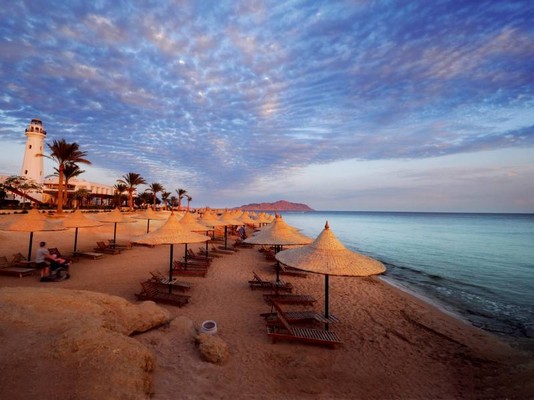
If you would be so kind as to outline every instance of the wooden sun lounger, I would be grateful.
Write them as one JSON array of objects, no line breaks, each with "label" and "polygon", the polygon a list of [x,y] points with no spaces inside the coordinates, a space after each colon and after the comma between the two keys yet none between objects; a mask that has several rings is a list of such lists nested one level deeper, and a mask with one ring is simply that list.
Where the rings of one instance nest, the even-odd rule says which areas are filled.
[{"label": "wooden sun lounger", "polygon": [[151,271],[152,278],[150,278],[150,281],[159,285],[162,285],[168,288],[169,284],[175,289],[182,291],[186,291],[191,290],[192,284],[188,282],[178,281],[175,279],[169,280],[169,278],[165,276],[161,273],[157,271],[153,272]]},{"label": "wooden sun lounger", "polygon": [[113,239],[109,239],[108,242],[109,243],[108,246],[113,248],[120,249],[125,249],[127,250],[132,249],[132,244],[131,242],[119,243],[115,243]]},{"label": "wooden sun lounger", "polygon": [[[287,321],[291,324],[300,323],[308,323],[312,322],[323,323],[335,323],[340,321],[336,316],[332,315],[327,318],[323,315],[314,311],[285,311],[285,317]],[[281,321],[278,317],[278,312],[271,312],[269,313],[263,313],[259,315],[265,318],[267,325],[281,325]]]},{"label": "wooden sun lounger", "polygon": [[231,255],[235,253],[234,251],[228,249],[226,250],[223,248],[218,248],[212,245],[210,248],[210,252],[213,253],[227,255]]},{"label": "wooden sun lounger", "polygon": [[289,304],[308,305],[312,305],[317,301],[314,297],[310,295],[292,294],[264,294],[264,298],[266,302],[273,304],[276,302],[280,304]]},{"label": "wooden sun lounger", "polygon": [[[209,252],[208,255],[208,257],[213,258],[219,258],[223,256],[220,254],[214,254],[211,252]],[[206,253],[204,248],[199,248],[198,253],[200,255],[206,256]]]},{"label": "wooden sun lounger", "polygon": [[254,279],[248,281],[251,290],[258,289],[264,289],[277,291],[281,291],[292,292],[293,288],[292,284],[288,282],[278,281],[280,282],[272,281],[266,281],[259,277],[256,272],[253,272]]},{"label": "wooden sun lounger", "polygon": [[210,263],[213,261],[213,257],[208,257],[204,255],[201,255],[195,254],[193,250],[192,249],[188,249],[187,252],[187,256],[188,260],[190,259],[194,260],[205,261]]},{"label": "wooden sun lounger", "polygon": [[51,255],[54,255],[58,257],[59,258],[65,259],[67,262],[68,263],[72,262],[75,260],[72,258],[63,256],[59,250],[58,248],[49,248],[48,250]]},{"label": "wooden sun lounger", "polygon": [[298,327],[292,326],[288,321],[285,313],[275,301],[272,305],[276,308],[281,326],[275,325],[267,326],[267,335],[272,338],[274,344],[278,340],[287,340],[320,345],[327,345],[333,347],[342,343],[341,339],[334,332],[317,329]]},{"label": "wooden sun lounger", "polygon": [[[304,271],[285,266],[281,262],[280,265],[280,274],[285,275],[306,278],[308,275],[308,273]],[[276,271],[276,263],[274,267]]]},{"label": "wooden sun lounger", "polygon": [[101,241],[97,242],[97,244],[98,247],[94,248],[95,251],[113,255],[116,255],[121,253],[121,250],[119,249],[113,248],[107,245],[106,244],[105,242]]},{"label": "wooden sun lounger", "polygon": [[207,275],[208,269],[206,266],[195,266],[188,264],[187,268],[186,270],[184,265],[175,261],[173,265],[173,269],[172,274],[175,275],[189,276],[204,277]]},{"label": "wooden sun lounger", "polygon": [[22,267],[13,265],[13,263],[9,263],[7,257],[3,256],[0,259],[0,275],[17,276],[21,278],[25,276],[33,275],[37,270],[33,268]]},{"label": "wooden sun lounger", "polygon": [[104,255],[103,253],[93,252],[84,252],[76,251],[78,252],[73,252],[73,256],[76,257],[81,257],[93,259],[99,259],[103,257]]},{"label": "wooden sun lounger", "polygon": [[138,300],[143,301],[153,301],[157,303],[161,303],[173,305],[181,307],[189,302],[190,296],[181,294],[171,293],[159,290],[157,285],[151,282],[141,282],[142,292],[134,294]]}]

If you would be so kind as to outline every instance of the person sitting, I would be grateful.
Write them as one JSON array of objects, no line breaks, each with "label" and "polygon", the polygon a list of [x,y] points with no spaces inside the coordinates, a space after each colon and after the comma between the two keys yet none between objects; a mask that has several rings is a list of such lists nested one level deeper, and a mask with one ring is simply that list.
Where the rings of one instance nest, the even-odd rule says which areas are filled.
[{"label": "person sitting", "polygon": [[39,247],[36,253],[35,261],[38,269],[40,269],[40,274],[42,278],[49,275],[50,269],[50,263],[53,259],[52,255],[51,255],[46,247],[46,242],[40,242]]},{"label": "person sitting", "polygon": [[35,260],[37,265],[41,272],[41,281],[53,279],[57,276],[57,271],[61,269],[68,269],[69,266],[67,260],[57,257],[57,255],[52,255],[46,247],[46,242],[40,242],[40,246],[37,252]]}]

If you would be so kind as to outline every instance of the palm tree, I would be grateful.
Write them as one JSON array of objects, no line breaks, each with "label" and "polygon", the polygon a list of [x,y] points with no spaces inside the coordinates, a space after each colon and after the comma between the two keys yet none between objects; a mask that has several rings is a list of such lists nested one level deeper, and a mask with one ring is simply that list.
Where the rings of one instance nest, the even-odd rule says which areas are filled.
[{"label": "palm tree", "polygon": [[185,189],[178,188],[180,189],[176,189],[176,191],[178,195],[178,209],[180,212],[181,208],[181,201],[187,192]]},{"label": "palm tree", "polygon": [[168,199],[171,194],[171,192],[163,191],[161,196],[164,204],[164,208],[165,210],[167,209]]},{"label": "palm tree", "polygon": [[171,206],[171,210],[174,210],[175,205],[177,200],[176,196],[171,196],[170,199]]},{"label": "palm tree", "polygon": [[153,209],[155,212],[156,208],[157,194],[158,192],[162,192],[165,190],[163,186],[159,183],[151,183],[147,189],[144,191],[147,191],[153,194]]},{"label": "palm tree", "polygon": [[75,142],[71,143],[67,143],[64,139],[59,140],[54,140],[52,145],[48,144],[47,145],[51,151],[50,157],[43,154],[38,154],[38,156],[43,156],[51,159],[58,163],[58,195],[57,214],[62,213],[63,209],[64,171],[67,164],[74,164],[78,163],[91,164],[91,162],[85,158],[87,153],[79,150],[79,145]]},{"label": "palm tree", "polygon": [[[68,184],[71,179],[80,175],[85,172],[85,170],[81,170],[77,164],[73,163],[66,163],[64,169],[63,175],[64,175],[65,190],[66,194],[64,201],[64,206],[68,201]],[[51,175],[48,175],[47,178],[50,177],[55,176],[59,177],[59,168],[54,168],[55,172]]]},{"label": "palm tree", "polygon": [[185,196],[187,200],[187,211],[189,211],[190,206],[190,202],[191,202],[193,198],[191,196],[187,195],[185,195]]},{"label": "palm tree", "polygon": [[114,186],[115,203],[116,207],[120,207],[122,205],[123,195],[127,190],[127,184],[117,183]]},{"label": "palm tree", "polygon": [[122,179],[117,180],[118,184],[119,183],[125,184],[127,186],[128,196],[129,210],[133,212],[133,193],[136,189],[138,185],[146,184],[146,181],[142,178],[140,174],[132,172],[127,173],[129,174],[123,175]]},{"label": "palm tree", "polygon": [[79,208],[84,206],[86,201],[89,197],[90,193],[87,189],[83,188],[79,188],[73,195],[73,199],[78,203],[77,206]]}]

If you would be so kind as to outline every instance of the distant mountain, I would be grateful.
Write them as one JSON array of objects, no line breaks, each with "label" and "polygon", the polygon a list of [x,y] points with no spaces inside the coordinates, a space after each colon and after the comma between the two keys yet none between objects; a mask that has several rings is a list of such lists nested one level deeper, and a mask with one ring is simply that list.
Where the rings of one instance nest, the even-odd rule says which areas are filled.
[{"label": "distant mountain", "polygon": [[315,211],[306,204],[298,203],[294,203],[283,200],[280,200],[273,203],[253,203],[236,207],[236,209],[245,210],[271,211]]}]

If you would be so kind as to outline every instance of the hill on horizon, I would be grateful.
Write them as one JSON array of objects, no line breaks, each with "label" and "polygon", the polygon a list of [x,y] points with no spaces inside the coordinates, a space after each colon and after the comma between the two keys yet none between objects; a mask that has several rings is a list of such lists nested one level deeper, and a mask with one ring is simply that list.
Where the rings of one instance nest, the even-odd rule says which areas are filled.
[{"label": "hill on horizon", "polygon": [[262,202],[264,203],[253,203],[241,206],[234,208],[237,209],[251,211],[311,211],[315,211],[307,205],[302,203],[295,203],[283,200],[280,200],[272,203]]}]

